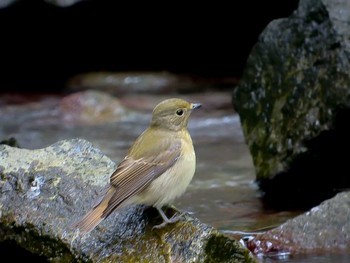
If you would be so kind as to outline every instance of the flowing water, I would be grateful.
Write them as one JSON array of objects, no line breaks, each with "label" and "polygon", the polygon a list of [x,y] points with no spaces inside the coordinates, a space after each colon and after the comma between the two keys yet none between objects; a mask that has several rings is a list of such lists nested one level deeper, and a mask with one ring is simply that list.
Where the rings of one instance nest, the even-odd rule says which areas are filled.
[{"label": "flowing water", "polygon": [[[255,231],[276,226],[297,214],[290,212],[265,211],[259,199],[260,193],[254,181],[255,173],[250,153],[245,143],[240,123],[239,116],[230,109],[207,111],[203,105],[204,112],[194,112],[191,117],[189,128],[195,147],[197,158],[197,169],[193,180],[185,194],[173,204],[178,208],[192,213],[203,222],[224,231]],[[111,159],[117,163],[121,161],[133,141],[147,126],[151,117],[150,113],[136,112],[123,120],[103,124],[85,125],[70,123],[63,123],[58,113],[58,106],[59,97],[52,96],[29,104],[11,105],[3,105],[0,109],[0,140],[12,137],[16,138],[21,148],[33,149],[46,147],[60,140],[76,138],[83,138],[93,143],[94,146],[100,149]],[[337,260],[335,262],[345,262],[341,255],[335,258],[311,256],[306,258],[299,257],[293,258],[280,256],[275,258],[260,259],[264,262],[333,262],[328,260]]]},{"label": "flowing water", "polygon": [[[243,231],[247,231],[273,224],[279,224],[291,215],[287,213],[273,214],[263,211],[259,198],[259,192],[254,181],[255,177],[253,164],[241,130],[239,117],[231,109],[200,112],[204,107],[192,113],[189,125],[189,130],[191,134],[196,152],[197,160],[197,167],[193,181],[183,196],[177,200],[174,205],[181,209],[192,213],[203,221],[219,229],[231,229]],[[16,138],[21,148],[33,149],[46,147],[60,140],[76,138],[83,138],[93,143],[94,146],[100,149],[111,159],[117,163],[122,160],[133,141],[148,126],[151,116],[151,112],[146,113],[138,111],[133,113],[125,120],[93,125],[86,125],[62,122],[57,108],[59,98],[52,97],[47,99],[43,99],[34,103],[8,106],[0,108],[0,139],[12,137]]]}]

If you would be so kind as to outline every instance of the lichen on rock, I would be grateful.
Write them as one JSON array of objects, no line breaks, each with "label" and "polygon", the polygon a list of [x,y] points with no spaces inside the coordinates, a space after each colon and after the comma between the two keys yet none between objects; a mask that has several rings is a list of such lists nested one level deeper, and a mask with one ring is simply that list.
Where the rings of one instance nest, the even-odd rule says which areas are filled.
[{"label": "lichen on rock", "polygon": [[[72,139],[58,142],[46,148],[33,150],[13,148],[6,145],[0,145],[0,242],[13,242],[34,254],[44,256],[48,261],[59,262],[208,262],[217,249],[221,249],[219,254],[230,253],[236,253],[231,258],[237,261],[220,261],[224,262],[248,262],[240,259],[247,259],[255,263],[254,257],[237,241],[232,240],[228,241],[225,249],[213,246],[209,253],[205,250],[214,236],[224,238],[223,234],[208,225],[203,224],[197,219],[189,215],[179,222],[160,229],[152,230],[153,226],[160,223],[161,219],[156,210],[142,206],[133,206],[114,213],[89,234],[82,236],[70,226],[90,209],[99,192],[108,181],[110,175],[116,167],[115,163],[107,157],[90,143],[81,139]],[[168,213],[174,213],[170,207]]]}]

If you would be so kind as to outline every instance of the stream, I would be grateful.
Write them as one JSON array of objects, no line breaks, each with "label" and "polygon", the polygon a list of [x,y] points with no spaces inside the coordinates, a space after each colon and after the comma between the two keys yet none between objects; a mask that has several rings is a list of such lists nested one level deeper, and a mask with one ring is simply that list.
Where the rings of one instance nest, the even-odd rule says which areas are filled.
[{"label": "stream", "polygon": [[[299,213],[286,211],[280,212],[265,210],[259,198],[261,194],[254,181],[255,173],[251,157],[243,136],[239,116],[230,108],[219,109],[208,107],[204,102],[202,108],[192,113],[188,128],[193,140],[197,158],[197,166],[195,176],[185,194],[173,203],[177,208],[191,213],[202,221],[224,232],[228,231],[247,232],[262,231],[276,226],[297,215]],[[124,157],[129,147],[139,134],[148,126],[151,116],[151,111],[132,111],[128,116],[117,121],[88,123],[63,122],[60,110],[60,103],[63,95],[49,95],[36,98],[22,98],[19,103],[8,103],[9,96],[0,97],[0,141],[12,137],[16,139],[21,148],[35,149],[46,147],[60,140],[79,138],[86,139],[116,163],[120,162]],[[346,256],[315,256],[305,257],[280,257],[263,259],[262,262],[345,262]],[[197,103],[203,94],[198,97],[194,94],[189,97]],[[231,95],[227,93],[229,101]],[[155,105],[148,105],[149,109]],[[208,92],[208,96],[214,95]],[[219,95],[219,99],[224,97]]]}]

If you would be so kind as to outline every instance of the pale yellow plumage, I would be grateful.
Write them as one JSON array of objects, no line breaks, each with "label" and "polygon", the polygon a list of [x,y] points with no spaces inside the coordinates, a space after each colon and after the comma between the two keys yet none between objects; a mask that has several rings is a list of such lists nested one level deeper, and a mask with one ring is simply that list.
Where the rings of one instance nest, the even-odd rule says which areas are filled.
[{"label": "pale yellow plumage", "polygon": [[82,233],[86,233],[95,228],[98,224],[115,210],[129,205],[138,204],[152,205],[158,209],[166,223],[171,222],[161,210],[162,206],[170,203],[176,198],[183,194],[193,177],[195,171],[196,159],[191,138],[187,130],[188,119],[192,110],[201,106],[198,104],[192,104],[180,99],[169,99],[158,104],[153,111],[152,121],[149,127],[139,136],[130,149],[127,155],[111,176],[110,183],[107,187],[102,198],[81,220],[74,224]]}]

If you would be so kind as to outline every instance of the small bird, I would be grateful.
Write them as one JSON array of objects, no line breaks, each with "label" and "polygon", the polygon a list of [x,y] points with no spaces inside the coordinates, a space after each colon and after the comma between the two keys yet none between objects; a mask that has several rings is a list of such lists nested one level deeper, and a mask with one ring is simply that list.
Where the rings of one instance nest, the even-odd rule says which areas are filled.
[{"label": "small bird", "polygon": [[162,210],[163,206],[170,203],[176,198],[182,195],[191,181],[194,175],[196,166],[196,160],[195,153],[191,137],[187,129],[189,118],[192,110],[202,106],[198,103],[190,103],[184,100],[175,98],[162,101],[154,108],[151,121],[149,127],[138,137],[129,150],[126,156],[117,167],[114,173],[111,175],[109,183],[105,189],[101,198],[94,206],[80,221],[76,222],[73,226],[79,229],[82,234],[88,233],[96,227],[99,223],[110,215],[113,211],[130,205],[141,204],[156,207],[164,221],[163,223],[154,227],[163,227],[164,225],[178,221],[175,217],[169,219]]}]

